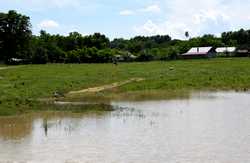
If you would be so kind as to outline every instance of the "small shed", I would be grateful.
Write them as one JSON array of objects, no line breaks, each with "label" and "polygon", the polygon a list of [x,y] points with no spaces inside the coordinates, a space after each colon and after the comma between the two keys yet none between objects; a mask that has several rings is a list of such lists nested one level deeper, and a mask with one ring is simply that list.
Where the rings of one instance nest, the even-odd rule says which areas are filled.
[{"label": "small shed", "polygon": [[134,60],[138,57],[132,54],[128,56],[133,60]]},{"label": "small shed", "polygon": [[120,62],[123,61],[124,61],[124,57],[121,55],[115,55],[115,59]]},{"label": "small shed", "polygon": [[220,47],[216,48],[217,57],[218,56],[233,56],[236,52],[236,47]]},{"label": "small shed", "polygon": [[136,56],[129,52],[125,52],[123,56],[125,61],[131,62],[132,61],[136,60],[137,56]]},{"label": "small shed", "polygon": [[25,59],[14,58],[10,58],[8,61],[8,64],[13,65],[25,64],[29,64],[31,62],[29,60]]},{"label": "small shed", "polygon": [[213,47],[194,47],[192,48],[188,51],[188,52],[181,55],[184,59],[188,59],[201,58],[210,58],[215,56],[215,51]]}]

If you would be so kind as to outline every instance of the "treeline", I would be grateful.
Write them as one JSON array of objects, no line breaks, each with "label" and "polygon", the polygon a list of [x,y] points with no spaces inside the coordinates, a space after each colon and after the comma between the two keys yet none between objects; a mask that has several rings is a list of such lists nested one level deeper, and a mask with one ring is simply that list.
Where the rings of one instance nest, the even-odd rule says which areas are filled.
[{"label": "treeline", "polygon": [[31,30],[30,17],[20,14],[15,11],[10,11],[7,13],[0,13],[0,61],[10,64],[16,62],[32,63],[36,64],[53,63],[98,63],[124,61],[140,61],[163,60],[169,60],[178,59],[180,54],[184,53],[192,47],[203,46],[210,46],[217,47],[226,46],[249,47],[250,41],[250,30],[241,30],[234,32],[226,32],[222,33],[221,37],[216,37],[213,35],[205,35],[201,37],[189,38],[188,32],[185,33],[187,40],[176,40],[167,35],[161,36],[160,35],[148,37],[140,36],[129,39],[115,39],[111,42],[105,35],[98,33],[87,36],[83,36],[77,32],[71,32],[68,36],[56,35],[52,35],[42,30],[39,36],[33,36]]}]

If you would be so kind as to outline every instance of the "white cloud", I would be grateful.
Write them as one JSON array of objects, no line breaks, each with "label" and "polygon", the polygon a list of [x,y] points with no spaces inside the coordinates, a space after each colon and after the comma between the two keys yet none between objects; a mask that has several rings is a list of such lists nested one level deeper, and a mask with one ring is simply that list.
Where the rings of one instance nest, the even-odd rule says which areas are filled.
[{"label": "white cloud", "polygon": [[43,29],[56,28],[60,27],[59,26],[59,25],[56,21],[52,20],[42,20],[44,21],[40,22],[38,26]]},{"label": "white cloud", "polygon": [[[0,8],[4,11],[10,8],[15,9],[20,12],[27,13],[31,13],[29,16],[31,17],[32,23],[37,23],[40,19],[38,14],[43,14],[45,18],[50,18],[49,14],[58,17],[63,14],[60,19],[56,19],[61,22],[60,27],[57,22],[42,22],[35,27],[49,28],[50,32],[58,32],[63,33],[69,30],[63,24],[76,24],[81,30],[94,31],[101,31],[109,33],[114,33],[113,27],[107,27],[108,25],[113,26],[118,22],[117,17],[113,17],[110,19],[110,23],[106,24],[98,20],[104,17],[111,17],[114,10],[121,6],[132,6],[132,8],[125,8],[116,13],[122,16],[132,16],[137,17],[131,21],[128,19],[120,23],[123,23],[122,29],[120,33],[130,36],[140,34],[146,35],[159,34],[169,34],[175,38],[184,38],[185,30],[188,30],[191,36],[193,37],[207,33],[216,34],[220,33],[224,31],[235,30],[242,28],[249,29],[250,27],[250,15],[249,17],[250,0],[207,0],[203,1],[199,0],[146,0],[124,1],[120,2],[112,0],[103,1],[99,0],[90,1],[84,0],[11,0],[3,1]],[[85,24],[81,21],[77,21],[92,16],[90,17],[95,21]],[[133,27],[134,31],[127,31],[129,30],[128,26]],[[98,28],[102,25],[106,25],[106,28]],[[136,19],[138,23],[132,24]],[[75,13],[69,13],[73,11]]]},{"label": "white cloud", "polygon": [[158,13],[161,12],[161,9],[158,5],[154,4],[155,5],[151,5],[139,10],[139,11],[144,12]]},{"label": "white cloud", "polygon": [[142,8],[134,10],[126,10],[120,11],[120,12],[119,14],[123,16],[134,15],[140,13],[160,13],[161,11],[161,9],[157,4],[153,4],[153,5],[146,6],[145,8]]},{"label": "white cloud", "polygon": [[135,26],[134,29],[138,34],[143,35],[159,35],[157,34],[164,35],[168,34],[170,35],[174,38],[179,38],[179,36],[184,35],[185,31],[189,31],[189,28],[183,23],[174,23],[166,21],[167,22],[160,23],[156,23],[151,20],[148,20],[146,23],[140,26]]},{"label": "white cloud", "polygon": [[[201,0],[165,0],[165,6],[167,10],[161,10],[162,15],[161,21],[158,20],[158,18],[150,19],[144,23],[134,27],[134,31],[138,34],[148,35],[159,34],[170,34],[173,38],[177,38],[181,39],[185,37],[184,35],[185,31],[189,31],[192,37],[193,37],[207,33],[217,34],[223,32],[223,31],[234,30],[241,28],[250,28],[249,16],[248,11],[250,7],[250,0],[245,0],[249,2],[240,3],[233,0],[229,1],[219,0],[199,1]],[[162,8],[165,7],[161,5]]]},{"label": "white cloud", "polygon": [[119,14],[123,16],[134,15],[136,13],[134,11],[130,10],[124,10],[119,13]]},{"label": "white cloud", "polygon": [[142,33],[140,34],[147,33],[153,35],[157,33],[162,33],[161,29],[155,24],[151,21],[153,20],[148,20],[146,23],[141,26],[135,26],[134,29],[137,33]]}]

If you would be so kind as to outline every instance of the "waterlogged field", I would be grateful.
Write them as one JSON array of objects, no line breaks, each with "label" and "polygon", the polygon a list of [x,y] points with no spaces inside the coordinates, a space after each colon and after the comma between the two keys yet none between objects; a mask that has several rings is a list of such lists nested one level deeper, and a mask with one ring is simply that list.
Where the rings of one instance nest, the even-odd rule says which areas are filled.
[{"label": "waterlogged field", "polygon": [[[230,90],[247,91],[250,87],[250,58],[234,58],[232,59],[191,60],[183,61],[159,62],[137,63],[122,63],[117,66],[110,64],[61,64],[31,65],[19,66],[7,69],[0,69],[0,115],[10,115],[22,113],[32,110],[38,110],[42,108],[37,104],[37,99],[46,98],[51,98],[57,94],[71,100],[78,99],[81,101],[88,99],[90,97],[95,100],[105,97],[109,100],[118,98],[123,99],[129,98],[134,99],[143,99],[148,97],[165,98],[174,98],[182,95],[189,91],[214,90]],[[71,91],[76,91],[89,88],[112,84],[117,82],[119,87],[109,87],[113,89],[87,94],[80,94],[68,97],[66,94]],[[131,82],[121,85],[120,84],[135,78],[144,80],[137,82]]]},{"label": "waterlogged field", "polygon": [[0,116],[0,148],[0,162],[56,162],[118,162],[145,162],[156,163],[161,162],[200,163],[223,163],[250,162],[250,128],[249,124],[250,110],[249,94],[250,84],[250,59],[246,58],[194,60],[183,61],[136,63],[123,63],[116,66],[112,64],[58,64],[18,66],[0,70],[0,115],[9,115],[27,113],[20,116]]},{"label": "waterlogged field", "polygon": [[98,113],[94,112],[86,114],[78,114],[66,112],[45,112],[34,114],[27,114],[15,117],[0,117],[0,163],[8,162],[65,163],[69,162],[80,163],[84,162],[97,163],[109,162],[122,163],[127,162],[146,163],[160,163],[162,162],[173,163],[250,163],[250,110],[249,93],[221,92],[217,93],[210,93],[192,94],[187,98],[167,100],[137,101],[112,101],[111,104],[115,110],[111,112],[102,112]]}]

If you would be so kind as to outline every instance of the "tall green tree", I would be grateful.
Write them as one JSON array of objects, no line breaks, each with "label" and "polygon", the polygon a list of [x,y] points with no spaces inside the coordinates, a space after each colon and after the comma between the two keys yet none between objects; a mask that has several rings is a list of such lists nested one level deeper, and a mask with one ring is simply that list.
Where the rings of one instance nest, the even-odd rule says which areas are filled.
[{"label": "tall green tree", "polygon": [[190,37],[189,32],[187,30],[185,33],[185,36],[188,40]]},{"label": "tall green tree", "polygon": [[0,49],[0,59],[3,60],[7,61],[11,58],[26,58],[28,54],[29,44],[30,39],[32,35],[31,29],[30,18],[24,15],[22,15],[13,10],[11,10],[7,13],[0,13],[0,44],[1,42]]}]

